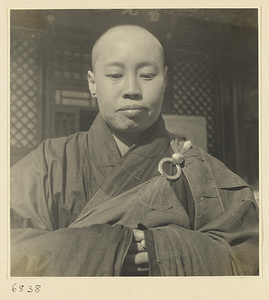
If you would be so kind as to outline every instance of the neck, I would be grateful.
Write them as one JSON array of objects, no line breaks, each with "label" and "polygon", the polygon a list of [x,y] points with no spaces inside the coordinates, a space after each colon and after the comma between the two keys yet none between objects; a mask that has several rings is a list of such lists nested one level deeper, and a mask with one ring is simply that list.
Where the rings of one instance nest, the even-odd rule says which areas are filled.
[{"label": "neck", "polygon": [[[121,147],[124,148],[128,147],[128,149],[132,146],[136,145],[139,140],[143,137],[150,133],[150,131],[154,128],[157,121],[155,123],[145,130],[143,131],[132,133],[119,132],[114,130],[114,129],[109,127],[111,132],[115,139],[119,148]],[[126,153],[128,151],[127,149]]]},{"label": "neck", "polygon": [[145,131],[136,133],[127,133],[129,134],[124,133],[116,132],[113,130],[111,130],[113,135],[122,143],[127,146],[130,147],[134,144],[144,135]]},{"label": "neck", "polygon": [[144,135],[147,130],[142,132],[136,133],[123,134],[118,132],[113,131],[111,130],[113,136],[115,140],[119,150],[122,156],[124,156],[128,151],[130,147],[135,145],[136,143],[137,145],[137,141],[141,139],[142,135],[143,137]]},{"label": "neck", "polygon": [[129,148],[129,146],[128,146],[120,140],[112,133],[113,136],[120,152],[121,154],[121,156],[123,156],[128,152]]}]

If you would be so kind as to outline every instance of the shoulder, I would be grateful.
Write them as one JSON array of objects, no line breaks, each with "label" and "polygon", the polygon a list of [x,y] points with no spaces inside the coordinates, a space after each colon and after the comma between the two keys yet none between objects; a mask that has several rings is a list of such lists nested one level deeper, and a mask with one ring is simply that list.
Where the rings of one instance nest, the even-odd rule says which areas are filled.
[{"label": "shoulder", "polygon": [[[184,152],[185,162],[185,167],[191,170],[191,172],[198,172],[202,177],[209,170],[218,188],[233,188],[246,186],[244,187],[249,187],[249,185],[239,176],[226,167],[225,164],[202,149],[192,144],[188,150]],[[178,139],[181,150],[181,152],[186,141],[184,141],[173,134],[169,133],[170,137],[170,140]]]},{"label": "shoulder", "polygon": [[185,161],[185,167],[189,169],[192,172],[198,173],[202,176],[206,176],[208,174],[208,170],[211,174],[211,176],[215,183],[218,188],[234,188],[242,186],[248,186],[248,184],[239,176],[226,167],[225,164],[202,149],[194,145],[192,145],[190,149],[189,149],[184,153]]},{"label": "shoulder", "polygon": [[20,167],[24,166],[37,165],[47,165],[52,162],[63,161],[67,159],[71,160],[72,158],[79,157],[81,152],[87,149],[87,132],[79,132],[66,137],[54,138],[50,138],[43,141],[36,149],[31,152],[14,166],[13,168],[17,166]]},{"label": "shoulder", "polygon": [[241,186],[248,186],[248,184],[239,176],[233,172],[227,167],[226,168],[225,164],[205,151],[195,146],[193,147],[200,150],[203,158],[203,160],[206,165],[210,170],[218,188],[233,188]]},{"label": "shoulder", "polygon": [[39,148],[45,151],[50,151],[48,152],[53,153],[56,155],[59,153],[63,153],[63,151],[72,150],[77,150],[87,142],[87,132],[78,132],[76,133],[71,135],[67,137],[64,137],[47,139],[41,144]]}]

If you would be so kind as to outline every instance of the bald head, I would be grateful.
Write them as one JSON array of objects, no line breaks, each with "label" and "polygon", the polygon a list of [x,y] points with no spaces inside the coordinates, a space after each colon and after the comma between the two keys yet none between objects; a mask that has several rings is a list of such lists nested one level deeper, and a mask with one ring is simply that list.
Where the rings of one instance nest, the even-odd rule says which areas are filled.
[{"label": "bald head", "polygon": [[92,55],[93,72],[88,70],[88,78],[89,88],[93,97],[97,98],[100,114],[115,136],[124,143],[129,146],[149,128],[158,118],[160,114],[166,85],[167,72],[167,68],[164,64],[163,49],[159,41],[148,31],[138,26],[123,25],[115,27],[109,30],[98,39],[93,48]]},{"label": "bald head", "polygon": [[94,72],[95,70],[96,63],[104,49],[108,49],[112,46],[116,44],[122,45],[127,43],[134,44],[137,46],[146,44],[150,44],[153,51],[157,52],[161,59],[164,66],[164,53],[162,45],[159,41],[155,36],[145,29],[139,26],[133,25],[120,25],[122,26],[117,26],[110,29],[103,34],[98,39],[95,43],[92,50],[92,67]]}]

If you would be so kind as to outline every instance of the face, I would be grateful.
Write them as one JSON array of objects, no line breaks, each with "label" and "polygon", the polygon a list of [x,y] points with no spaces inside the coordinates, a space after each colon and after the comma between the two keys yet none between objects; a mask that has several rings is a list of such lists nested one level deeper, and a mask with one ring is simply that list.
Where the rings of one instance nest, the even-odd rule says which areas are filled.
[{"label": "face", "polygon": [[97,56],[94,67],[94,73],[89,72],[89,84],[91,91],[96,94],[101,115],[113,132],[123,133],[136,133],[143,132],[153,124],[160,115],[166,83],[166,69],[163,65],[162,49],[154,37],[149,36],[149,32],[129,32],[125,31],[112,34],[105,37],[100,43]]}]

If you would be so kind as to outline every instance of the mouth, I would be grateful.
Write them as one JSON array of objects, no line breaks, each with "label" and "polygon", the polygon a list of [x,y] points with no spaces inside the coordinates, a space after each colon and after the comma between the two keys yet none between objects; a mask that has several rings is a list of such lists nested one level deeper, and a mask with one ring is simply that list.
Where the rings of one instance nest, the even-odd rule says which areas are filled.
[{"label": "mouth", "polygon": [[135,104],[136,105],[127,105],[123,106],[116,110],[119,111],[133,111],[131,110],[136,111],[134,110],[146,111],[146,108],[143,106]]}]

